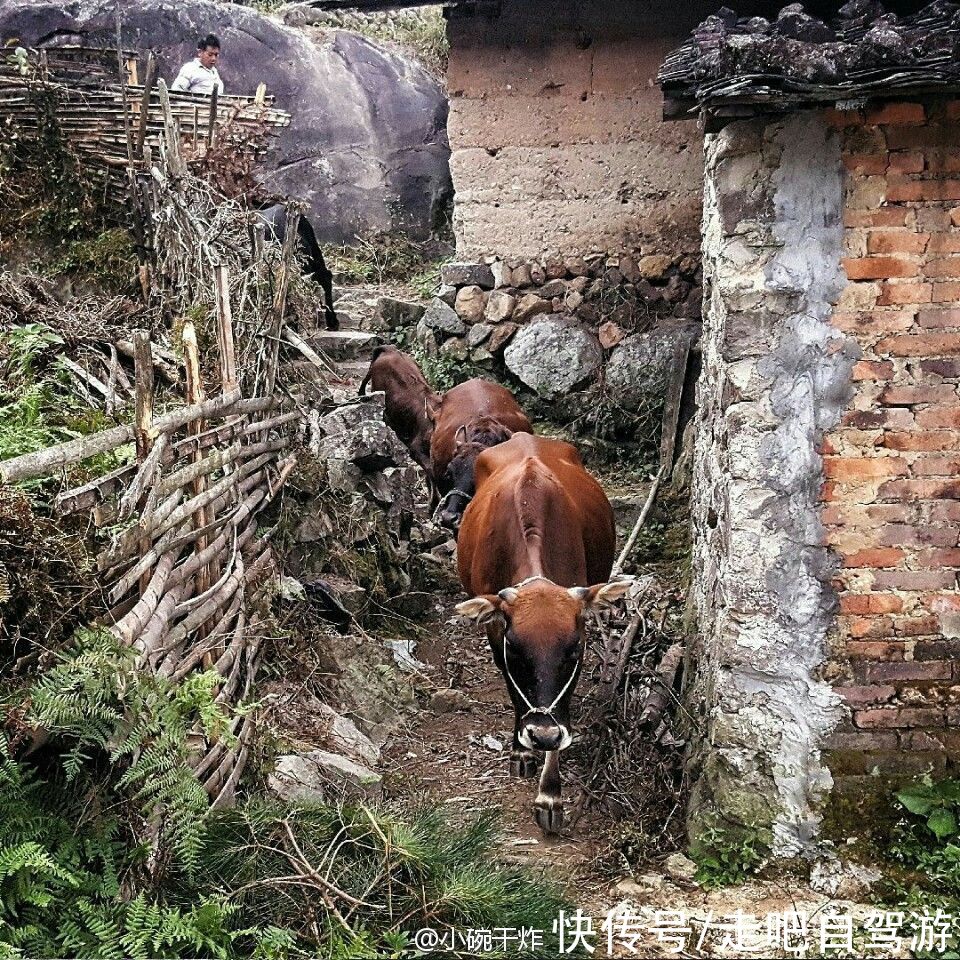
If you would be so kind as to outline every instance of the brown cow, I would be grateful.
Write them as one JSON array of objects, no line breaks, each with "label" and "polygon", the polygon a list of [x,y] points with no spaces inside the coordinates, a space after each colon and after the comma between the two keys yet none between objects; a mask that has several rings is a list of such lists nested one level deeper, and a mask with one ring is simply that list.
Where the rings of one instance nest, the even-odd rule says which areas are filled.
[{"label": "brown cow", "polygon": [[481,378],[474,378],[454,387],[444,395],[436,416],[431,444],[431,462],[434,481],[443,505],[439,520],[443,526],[455,529],[474,492],[474,465],[479,454],[484,450],[508,440],[516,432],[533,433],[532,425],[508,389],[498,384]]},{"label": "brown cow", "polygon": [[376,347],[372,353],[370,366],[359,387],[359,394],[364,396],[368,382],[377,391],[385,393],[385,421],[408,448],[414,461],[422,467],[431,481],[430,444],[433,430],[432,413],[440,404],[441,396],[432,390],[416,362],[409,356],[392,345]]},{"label": "brown cow", "polygon": [[536,771],[535,749],[546,753],[534,810],[535,820],[544,832],[557,832],[563,821],[558,753],[571,744],[570,701],[581,668],[585,642],[584,613],[592,607],[608,604],[625,594],[633,580],[624,577],[608,583],[614,558],[615,534],[613,511],[599,483],[586,471],[575,448],[564,442],[518,433],[507,442],[482,452],[476,460],[476,494],[463,515],[458,544],[458,568],[463,587],[475,597],[456,606],[457,612],[484,624],[495,663],[504,675],[516,715],[510,762],[510,774],[530,778]]}]

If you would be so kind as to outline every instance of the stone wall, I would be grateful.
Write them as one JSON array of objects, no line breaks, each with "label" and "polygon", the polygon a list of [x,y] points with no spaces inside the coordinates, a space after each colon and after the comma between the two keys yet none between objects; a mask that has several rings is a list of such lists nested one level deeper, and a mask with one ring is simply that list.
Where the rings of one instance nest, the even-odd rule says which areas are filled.
[{"label": "stone wall", "polygon": [[451,169],[455,190],[455,226],[458,256],[465,259],[584,255],[597,252],[642,256],[652,254],[698,254],[702,173],[701,138],[695,122],[661,123],[662,97],[653,80],[664,57],[715,7],[708,3],[670,4],[658,0],[639,9],[631,0],[518,0],[503,5],[495,18],[453,10],[447,29],[451,47],[449,66]]},{"label": "stone wall", "polygon": [[854,391],[840,426],[827,436],[824,520],[829,544],[843,560],[837,579],[840,607],[831,667],[852,715],[832,739],[831,768],[848,786],[861,785],[875,770],[884,775],[942,769],[960,754],[960,597],[958,593],[960,496],[960,101],[941,103],[898,103],[864,114],[855,111],[833,114],[832,121],[841,132],[846,181],[845,267],[850,283],[831,322],[834,328],[856,341],[861,355],[853,371]]},{"label": "stone wall", "polygon": [[831,585],[832,559],[826,548],[818,511],[824,466],[818,448],[824,433],[839,423],[855,358],[844,334],[829,324],[842,289],[842,184],[839,139],[820,114],[803,113],[766,126],[762,121],[737,121],[707,139],[704,214],[704,286],[703,372],[698,390],[701,411],[693,480],[694,590],[699,625],[688,668],[688,703],[694,716],[692,832],[711,826],[747,826],[781,854],[798,853],[817,831],[817,802],[832,784],[820,748],[842,716],[841,698],[817,673],[824,663],[836,601]]}]

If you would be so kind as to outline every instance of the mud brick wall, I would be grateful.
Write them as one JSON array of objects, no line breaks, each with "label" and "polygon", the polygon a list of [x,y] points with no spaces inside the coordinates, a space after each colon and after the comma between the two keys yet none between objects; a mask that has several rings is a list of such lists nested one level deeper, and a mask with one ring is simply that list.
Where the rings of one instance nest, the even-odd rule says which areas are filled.
[{"label": "mud brick wall", "polygon": [[850,709],[850,720],[834,735],[829,762],[835,776],[851,783],[875,770],[890,774],[943,768],[960,754],[960,546],[960,130],[960,102],[895,103],[871,112],[835,112],[830,119],[841,135],[843,163],[846,168],[844,266],[849,281],[830,323],[858,343],[861,355],[853,370],[854,390],[839,426],[824,439],[824,519],[827,541],[843,563],[835,581],[840,603],[830,672]]},{"label": "mud brick wall", "polygon": [[699,0],[684,5],[657,0],[639,7],[630,0],[513,0],[492,16],[453,9],[448,25],[451,169],[455,190],[454,222],[458,257],[465,260],[584,256],[593,253],[628,254],[636,259],[653,254],[698,254],[702,180],[702,138],[694,121],[662,124],[662,97],[653,80],[664,57],[716,6]]}]

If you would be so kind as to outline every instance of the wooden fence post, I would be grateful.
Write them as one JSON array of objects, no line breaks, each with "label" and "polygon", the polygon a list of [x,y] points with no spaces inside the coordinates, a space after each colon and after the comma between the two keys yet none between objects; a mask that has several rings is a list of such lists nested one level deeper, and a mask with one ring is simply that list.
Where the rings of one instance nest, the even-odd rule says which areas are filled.
[{"label": "wooden fence post", "polygon": [[[182,337],[186,377],[187,402],[191,405],[201,403],[203,399],[198,346],[194,324],[188,320],[183,326]],[[200,507],[194,516],[194,529],[201,529],[213,520],[211,509]],[[209,567],[205,565],[197,572],[197,593],[202,593],[210,586],[211,576]],[[205,492],[207,487],[206,477],[202,475],[191,480],[191,493],[196,496]],[[187,436],[197,436],[203,431],[204,421],[198,418],[187,425]],[[194,551],[200,552],[208,545],[205,535],[196,540]],[[191,462],[195,463],[202,459],[203,453],[198,447],[191,455]]]},{"label": "wooden fence post", "polygon": [[[155,440],[153,416],[154,368],[150,335],[149,331],[141,329],[135,331],[133,335],[135,368],[135,429],[137,457],[139,464],[143,465],[149,455]],[[139,553],[142,558],[151,548],[151,536],[145,535],[139,540]],[[150,571],[145,571],[140,578],[140,591],[146,590],[151,578]]]},{"label": "wooden fence post", "polygon": [[227,265],[217,264],[214,269],[218,335],[220,351],[220,366],[222,390],[226,394],[238,387],[233,324],[229,290],[229,278]]}]

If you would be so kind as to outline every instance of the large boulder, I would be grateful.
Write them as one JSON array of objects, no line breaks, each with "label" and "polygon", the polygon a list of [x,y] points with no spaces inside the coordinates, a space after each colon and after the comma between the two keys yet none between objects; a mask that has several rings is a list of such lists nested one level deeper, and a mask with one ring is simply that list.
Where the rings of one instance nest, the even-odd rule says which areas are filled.
[{"label": "large boulder", "polygon": [[545,399],[552,399],[570,391],[587,381],[601,364],[603,355],[601,346],[594,335],[568,318],[558,315],[551,315],[522,327],[504,352],[504,360],[508,369]]},{"label": "large boulder", "polygon": [[607,390],[616,403],[627,410],[638,411],[645,408],[651,397],[662,397],[669,375],[674,351],[680,342],[693,343],[699,336],[700,324],[677,324],[658,328],[650,332],[628,337],[614,347],[606,367],[605,376]]},{"label": "large boulder", "polygon": [[[321,45],[250,7],[202,0],[127,0],[120,4],[123,46],[143,51],[154,49],[162,77],[171,83],[182,62],[194,56],[197,38],[212,31],[223,44],[219,68],[227,93],[252,94],[263,81],[278,106],[293,116],[268,158],[265,182],[270,190],[306,201],[312,223],[321,242],[349,242],[358,236],[402,228],[415,237],[425,237],[451,193],[446,132],[447,101],[439,84],[420,66],[353,33],[333,30]],[[25,46],[76,45],[116,47],[115,0],[0,0],[0,42],[15,39]]]}]

